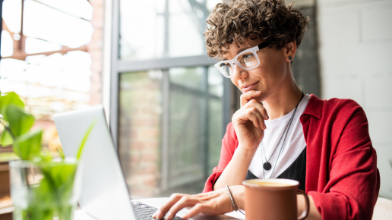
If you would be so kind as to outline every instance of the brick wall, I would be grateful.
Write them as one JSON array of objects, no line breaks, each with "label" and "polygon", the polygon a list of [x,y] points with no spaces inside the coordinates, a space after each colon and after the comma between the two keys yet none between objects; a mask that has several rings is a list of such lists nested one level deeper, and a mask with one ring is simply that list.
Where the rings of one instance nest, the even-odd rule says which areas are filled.
[{"label": "brick wall", "polygon": [[369,123],[370,135],[378,157],[378,165],[381,175],[381,185],[380,196],[392,198],[392,169],[388,163],[388,159],[392,161],[392,91],[391,87],[392,81],[392,64],[391,60],[392,42],[392,0],[363,0],[359,1],[343,0],[317,0],[318,10],[318,25],[320,65],[322,81],[322,98],[328,99],[333,97],[354,99],[363,107],[367,115]]},{"label": "brick wall", "polygon": [[91,68],[92,73],[90,79],[91,79],[90,98],[90,105],[94,105],[102,103],[102,94],[101,90],[102,86],[101,80],[102,64],[103,54],[102,56],[103,42],[103,37],[104,15],[104,0],[94,0],[90,2],[93,8],[93,17],[91,21],[92,27],[93,25],[94,30],[91,41],[88,46],[88,52],[91,56],[92,61]]},{"label": "brick wall", "polygon": [[160,100],[160,81],[152,79],[144,72],[142,73],[125,73],[121,75],[120,94],[119,135],[119,156],[127,185],[130,187],[133,198],[138,197],[152,197],[159,194],[160,166],[160,123],[161,119]]}]

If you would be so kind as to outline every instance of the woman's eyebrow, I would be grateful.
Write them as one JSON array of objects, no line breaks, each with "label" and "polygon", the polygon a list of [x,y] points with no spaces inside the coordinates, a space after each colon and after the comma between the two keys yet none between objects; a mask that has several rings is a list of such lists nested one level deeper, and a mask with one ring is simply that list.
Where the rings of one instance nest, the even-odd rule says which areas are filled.
[{"label": "woman's eyebrow", "polygon": [[219,57],[221,58],[222,62],[223,61],[227,60],[227,58],[223,57],[224,55],[228,53],[228,51],[223,51],[222,49],[221,54],[223,56]]},{"label": "woman's eyebrow", "polygon": [[241,53],[241,52],[250,48],[252,47],[244,47],[246,48],[242,48],[237,51],[237,54]]},{"label": "woman's eyebrow", "polygon": [[[245,47],[243,48],[242,48],[237,51],[237,55],[242,52],[252,47]],[[228,51],[223,51],[220,53],[224,54],[228,53]],[[222,56],[222,61],[229,60],[227,58],[223,58]]]}]

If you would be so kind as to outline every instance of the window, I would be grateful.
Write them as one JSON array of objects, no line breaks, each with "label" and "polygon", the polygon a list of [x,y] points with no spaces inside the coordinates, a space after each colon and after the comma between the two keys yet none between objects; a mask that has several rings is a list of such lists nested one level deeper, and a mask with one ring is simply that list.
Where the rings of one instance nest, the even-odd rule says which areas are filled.
[{"label": "window", "polygon": [[219,157],[222,134],[222,95],[223,91],[221,74],[212,68],[200,67],[192,67],[188,68],[173,68],[163,71],[130,72],[121,74],[120,83],[119,153],[123,167],[125,176],[133,195],[140,196],[155,196],[168,193],[173,189],[190,193],[196,193],[201,191],[208,175],[216,164]]},{"label": "window", "polygon": [[121,19],[120,26],[120,48],[119,52],[121,60],[130,60],[153,59],[168,57],[177,57],[197,55],[206,55],[203,33],[206,27],[206,19],[211,8],[221,1],[215,0],[154,0],[142,1],[120,0]]},{"label": "window", "polygon": [[100,94],[93,91],[99,85],[99,81],[93,79],[99,78],[100,55],[93,50],[95,45],[99,42],[99,38],[92,39],[94,31],[93,20],[96,28],[103,17],[93,16],[93,9],[100,11],[99,7],[93,5],[86,1],[74,0],[62,1],[40,0],[7,0],[3,1],[1,52],[2,59],[0,68],[1,78],[0,84],[1,92],[14,91],[24,98],[27,108],[36,118],[35,127],[45,128],[44,143],[51,150],[56,151],[60,144],[53,120],[53,114],[78,109],[94,104],[100,103]]},{"label": "window", "polygon": [[117,140],[119,156],[127,183],[133,198],[167,196],[174,192],[191,193],[200,193],[212,169],[218,163],[222,138],[225,126],[224,122],[224,99],[231,94],[225,93],[223,76],[211,66],[216,62],[207,56],[203,35],[209,10],[220,1],[174,0],[152,0],[141,2],[122,0],[119,3],[119,34],[112,45],[118,45],[118,55],[113,62],[119,64],[113,69],[112,81],[120,83],[117,87],[111,87],[112,97],[119,102],[112,102],[112,112],[118,112],[118,119],[111,113],[111,122],[112,132]]}]

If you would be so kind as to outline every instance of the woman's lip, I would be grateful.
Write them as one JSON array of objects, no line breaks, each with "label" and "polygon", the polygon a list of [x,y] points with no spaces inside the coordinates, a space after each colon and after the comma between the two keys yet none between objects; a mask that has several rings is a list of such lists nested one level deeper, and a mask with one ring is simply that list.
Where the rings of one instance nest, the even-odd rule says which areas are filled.
[{"label": "woman's lip", "polygon": [[249,84],[242,86],[242,91],[245,93],[255,88],[255,86],[259,83],[257,82],[253,84]]}]

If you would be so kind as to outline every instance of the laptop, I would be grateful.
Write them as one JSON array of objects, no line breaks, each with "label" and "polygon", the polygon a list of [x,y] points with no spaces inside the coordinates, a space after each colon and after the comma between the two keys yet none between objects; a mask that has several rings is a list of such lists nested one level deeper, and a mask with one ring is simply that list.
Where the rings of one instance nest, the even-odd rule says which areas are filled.
[{"label": "laptop", "polygon": [[[168,198],[155,198],[139,200],[131,200],[121,168],[116,150],[105,119],[104,109],[102,105],[98,105],[83,110],[64,113],[55,115],[54,119],[64,153],[66,157],[75,157],[81,141],[89,126],[96,120],[96,123],[85,145],[80,163],[82,168],[82,180],[81,195],[79,200],[79,204],[84,212],[93,217],[99,220],[105,220],[109,219],[124,220],[154,219],[151,216],[156,210],[166,202]],[[209,216],[200,214],[191,219],[236,219],[237,213],[231,213],[227,215]],[[179,219],[188,211],[183,208],[177,215],[175,219]]]}]

